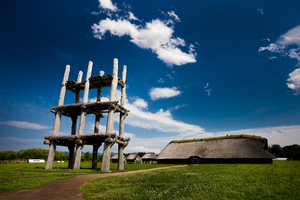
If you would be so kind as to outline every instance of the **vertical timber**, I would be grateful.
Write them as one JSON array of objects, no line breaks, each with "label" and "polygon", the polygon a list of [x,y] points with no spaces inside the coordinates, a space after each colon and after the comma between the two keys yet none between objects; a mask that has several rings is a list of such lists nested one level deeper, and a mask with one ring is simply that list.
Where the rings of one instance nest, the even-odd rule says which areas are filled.
[{"label": "vertical timber", "polygon": [[[121,95],[121,106],[125,107],[126,91],[126,79],[127,67],[125,64],[123,67],[122,75],[122,79],[124,86],[122,86]],[[118,170],[124,170],[124,158],[123,153],[124,147],[122,144],[118,144]],[[124,122],[126,115],[127,114],[124,114],[120,113],[119,131],[119,135],[120,137],[124,137]]]},{"label": "vertical timber", "polygon": [[[70,71],[70,65],[66,65],[63,81],[62,83],[60,95],[58,105],[60,106],[64,104],[64,101],[66,89],[66,83],[68,79]],[[54,160],[56,147],[56,143],[52,142],[51,142],[49,146],[49,151],[47,161],[45,168],[46,169],[52,169]],[[53,131],[53,136],[57,136],[59,132],[60,125],[62,113],[61,111],[57,111],[55,115],[55,119]]]},{"label": "vertical timber", "polygon": [[[116,91],[118,83],[118,59],[116,58],[114,58],[113,63],[113,73],[112,75],[113,79],[111,84],[109,101],[115,101]],[[110,167],[111,146],[110,144],[112,144],[109,142],[104,142],[103,153],[103,158],[102,162],[101,171],[109,171]],[[114,114],[114,109],[111,107],[110,107],[108,112],[107,119],[106,134],[111,133],[113,132]]]},{"label": "vertical timber", "polygon": [[[69,152],[69,163],[68,168],[73,169],[74,164],[75,160],[74,150],[75,146],[75,144],[71,144],[68,146]],[[71,119],[72,120],[71,135],[76,135],[76,131],[77,121],[78,117],[76,116],[72,116]],[[80,95],[80,91],[78,90],[75,94],[75,103],[79,103]],[[83,72],[81,71],[79,71],[79,73],[77,77],[77,83],[81,83],[82,79]]]},{"label": "vertical timber", "polygon": [[[93,145],[92,165],[92,169],[97,169],[98,165],[97,167],[98,160],[97,157],[98,159],[98,150],[101,145],[101,144],[99,145]],[[99,133],[99,124],[101,116],[102,115],[95,115],[95,120],[94,133]],[[102,88],[98,88],[100,89],[97,89],[97,97],[96,102],[100,102],[101,100],[101,98]],[[100,74],[98,75],[102,76],[104,75],[104,71],[100,71]]]},{"label": "vertical timber", "polygon": [[[127,145],[129,140],[124,141],[124,121],[129,111],[124,108],[126,96],[126,79],[127,67],[123,65],[122,79],[118,78],[118,59],[113,60],[113,74],[104,75],[104,71],[100,71],[100,76],[92,77],[91,76],[93,64],[90,60],[87,71],[86,78],[82,83],[83,72],[79,71],[76,82],[72,80],[68,80],[70,72],[70,65],[66,66],[60,93],[58,104],[58,106],[52,108],[49,110],[55,114],[55,119],[52,136],[45,135],[44,145],[45,144],[49,145],[49,150],[48,157],[45,169],[52,169],[54,161],[56,146],[67,146],[69,151],[69,160],[68,167],[75,170],[80,169],[80,165],[83,147],[86,145],[92,145],[93,147],[92,168],[97,170],[98,154],[99,147],[104,143],[101,171],[110,171],[110,166],[111,148],[116,143],[118,143],[118,170],[124,170],[124,160],[123,153],[124,149]],[[58,136],[61,122],[62,115],[70,118],[72,123],[70,134],[69,136]],[[94,134],[84,135],[85,123],[87,114],[93,114],[95,117]],[[67,89],[75,94],[75,104],[64,105],[64,101]],[[119,123],[119,134],[118,136],[113,133],[114,117],[115,112],[120,112]],[[102,88],[104,87],[110,87],[110,94],[108,102],[101,102]],[[100,119],[103,117],[103,113],[107,113],[107,119],[105,132],[106,136],[103,136],[103,131],[100,135]],[[90,89],[97,89],[96,103],[89,102],[88,98]],[[121,99],[119,105],[116,99],[117,85],[122,86],[121,93]],[[80,102],[80,94],[83,89],[83,95],[82,102]],[[79,124],[77,121],[79,118]]]},{"label": "vertical timber", "polygon": [[[84,91],[83,100],[83,104],[88,103],[88,96],[89,92],[90,82],[89,78],[91,77],[93,62],[90,61],[89,63],[87,72],[86,77]],[[84,144],[77,144],[76,149],[76,153],[75,160],[74,164],[73,169],[76,170],[80,168],[81,155]],[[85,122],[87,111],[85,107],[83,106],[81,109],[81,113],[79,126],[78,131],[78,135],[80,135],[84,134],[84,130]]]}]

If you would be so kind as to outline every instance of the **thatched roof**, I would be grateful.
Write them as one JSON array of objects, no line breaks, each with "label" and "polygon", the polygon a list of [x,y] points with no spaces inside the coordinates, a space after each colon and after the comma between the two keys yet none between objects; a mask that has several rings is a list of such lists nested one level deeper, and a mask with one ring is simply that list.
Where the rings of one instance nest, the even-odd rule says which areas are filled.
[{"label": "thatched roof", "polygon": [[142,157],[143,160],[151,159],[155,159],[158,157],[153,153],[148,153],[143,156]]},{"label": "thatched roof", "polygon": [[137,153],[132,153],[134,154],[130,154],[127,156],[127,160],[135,160],[138,155],[141,155]]},{"label": "thatched roof", "polygon": [[[112,155],[111,159],[118,159],[118,153],[116,153]],[[126,158],[124,154],[123,153],[123,157]]]},{"label": "thatched roof", "polygon": [[201,140],[191,140],[173,141],[168,144],[162,151],[159,155],[157,159],[187,159],[193,156],[197,156],[201,158],[227,159],[238,158],[274,158],[274,156],[268,152],[263,148],[267,146],[267,139],[259,137],[260,138],[250,137],[230,137],[226,138],[220,138]]}]

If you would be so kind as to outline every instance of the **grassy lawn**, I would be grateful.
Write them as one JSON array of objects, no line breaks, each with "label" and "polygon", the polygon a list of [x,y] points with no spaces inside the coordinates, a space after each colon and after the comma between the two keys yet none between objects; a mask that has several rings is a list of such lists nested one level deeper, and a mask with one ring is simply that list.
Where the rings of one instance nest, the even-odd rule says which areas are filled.
[{"label": "grassy lawn", "polygon": [[191,165],[184,167],[167,169],[137,174],[133,174],[99,179],[95,179],[84,184],[80,189],[83,194],[90,199],[281,199],[300,199],[300,161],[274,161],[274,164],[213,164]]},{"label": "grassy lawn", "polygon": [[[61,179],[71,178],[77,175],[92,173],[104,173],[100,171],[101,163],[98,163],[98,169],[91,169],[92,163],[90,162],[81,162],[81,170],[76,170],[68,169],[68,163],[53,163],[53,170],[44,170],[45,163],[32,164],[26,163],[4,164],[0,164],[0,193],[24,189],[37,187],[44,184]],[[166,166],[168,165],[146,164],[137,164],[133,165],[125,164],[123,171],[128,171],[153,168]],[[110,168],[112,172],[118,172],[117,168],[117,164],[111,164]]]}]

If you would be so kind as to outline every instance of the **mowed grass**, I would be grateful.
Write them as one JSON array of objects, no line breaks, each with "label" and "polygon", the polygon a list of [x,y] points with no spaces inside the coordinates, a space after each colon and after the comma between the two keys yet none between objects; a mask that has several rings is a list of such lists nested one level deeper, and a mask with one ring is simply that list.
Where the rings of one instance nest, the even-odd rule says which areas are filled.
[{"label": "mowed grass", "polygon": [[172,168],[142,173],[118,176],[106,178],[95,179],[84,184],[80,189],[83,194],[90,199],[184,199],[281,199],[300,199],[300,161],[274,161],[274,164],[211,164],[191,165],[184,167]]},{"label": "mowed grass", "polygon": [[[32,164],[26,163],[4,164],[0,164],[0,193],[18,190],[32,188],[61,179],[71,178],[75,176],[80,175],[91,173],[101,173],[101,163],[98,163],[98,169],[91,169],[93,163],[89,162],[81,162],[81,170],[76,170],[68,169],[68,163],[53,163],[53,170],[44,170],[45,163],[38,163]],[[145,164],[125,164],[123,171],[129,171],[143,169],[147,169],[166,166],[170,165]],[[117,164],[111,164],[110,168],[112,172],[120,172],[116,169],[118,168]]]}]

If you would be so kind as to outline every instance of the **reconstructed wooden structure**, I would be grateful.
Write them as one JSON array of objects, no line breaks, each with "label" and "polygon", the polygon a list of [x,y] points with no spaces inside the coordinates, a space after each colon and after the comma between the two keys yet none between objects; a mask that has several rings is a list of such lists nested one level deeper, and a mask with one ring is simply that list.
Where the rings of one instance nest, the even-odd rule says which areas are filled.
[{"label": "reconstructed wooden structure", "polygon": [[156,162],[157,156],[156,157],[155,153],[149,152],[150,153],[146,153],[143,157],[142,155],[142,159],[143,163],[151,163]]},{"label": "reconstructed wooden structure", "polygon": [[[119,157],[118,153],[116,153],[112,155],[111,160],[112,163],[118,163],[119,159]],[[124,163],[126,163],[126,159],[127,159],[124,153],[123,156]]]},{"label": "reconstructed wooden structure", "polygon": [[133,163],[134,164],[138,163],[142,163],[142,158],[141,154],[135,153],[131,153],[133,154],[129,154],[127,157],[127,163],[129,164]]},{"label": "reconstructed wooden structure", "polygon": [[[48,157],[45,169],[52,169],[55,154],[55,150],[57,145],[69,147],[69,168],[76,170],[80,168],[81,155],[84,145],[93,145],[93,161],[92,168],[97,169],[97,156],[99,147],[104,143],[103,152],[103,157],[101,171],[109,171],[110,165],[111,147],[117,142],[119,155],[123,155],[123,150],[128,144],[129,138],[124,138],[124,121],[129,112],[130,111],[124,108],[126,95],[126,80],[127,66],[123,65],[122,79],[118,78],[118,60],[115,58],[113,62],[113,71],[112,75],[108,74],[104,76],[104,71],[100,71],[99,76],[91,77],[93,63],[90,60],[88,67],[87,73],[85,81],[82,82],[82,71],[79,72],[76,82],[72,80],[68,80],[70,70],[70,66],[68,64],[66,67],[61,89],[58,106],[49,109],[55,114],[55,119],[53,133],[51,136],[47,135],[46,134],[44,144],[49,145],[49,150]],[[71,135],[58,135],[62,116],[70,117],[72,121],[71,131]],[[84,134],[85,119],[87,114],[94,114],[95,118],[94,133],[88,134]],[[66,89],[74,93],[75,95],[75,103],[67,105],[64,105],[64,101]],[[99,126],[100,118],[103,117],[103,113],[107,113],[107,118],[106,133],[99,133]],[[120,113],[119,130],[119,135],[113,132],[114,115],[116,111]],[[110,94],[108,102],[101,102],[102,87],[110,87]],[[89,103],[88,100],[89,89],[97,89],[97,95],[96,102]],[[121,86],[121,100],[120,104],[115,100],[116,94],[117,86]],[[124,170],[124,165],[123,156],[119,156],[118,165],[119,170]],[[80,93],[81,89],[84,91],[82,103],[79,103]],[[76,135],[76,128],[78,116],[80,116],[78,131]],[[75,147],[76,148],[75,155],[74,152]]]},{"label": "reconstructed wooden structure", "polygon": [[190,164],[213,163],[258,163],[263,164],[272,163],[272,159],[275,157],[267,151],[268,146],[267,139],[258,136],[236,135],[231,135],[233,136],[215,138],[199,139],[190,140],[172,141],[164,148],[157,158],[157,164]]}]

